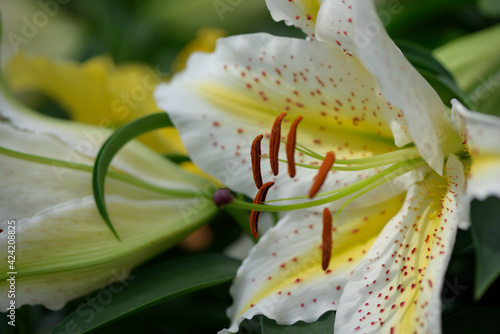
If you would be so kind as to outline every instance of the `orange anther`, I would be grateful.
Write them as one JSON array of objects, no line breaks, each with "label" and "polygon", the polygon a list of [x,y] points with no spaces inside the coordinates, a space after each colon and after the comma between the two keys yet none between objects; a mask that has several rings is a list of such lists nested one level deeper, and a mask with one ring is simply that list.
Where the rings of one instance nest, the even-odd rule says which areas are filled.
[{"label": "orange anther", "polygon": [[282,112],[276,119],[272,127],[270,138],[270,153],[269,151],[271,169],[274,175],[277,176],[279,172],[279,163],[278,159],[281,136],[281,124],[283,119],[286,115],[286,112]]},{"label": "orange anther", "polygon": [[332,216],[330,211],[328,208],[324,208],[323,215],[323,220],[322,243],[322,268],[325,272],[328,268],[331,256],[332,246]]},{"label": "orange anther", "polygon": [[259,189],[261,188],[263,183],[262,179],[261,168],[261,141],[263,137],[262,133],[261,135],[257,136],[252,143],[251,148],[251,159],[253,176],[256,187]]},{"label": "orange anther", "polygon": [[298,123],[302,120],[302,116],[300,116],[296,118],[292,124],[288,134],[286,145],[286,150],[288,166],[288,173],[291,178],[292,178],[296,175],[295,160],[295,155],[294,157],[296,142],[296,136]]},{"label": "orange anther", "polygon": [[[264,202],[267,195],[268,190],[274,185],[274,182],[268,182],[264,184],[263,184],[257,193],[253,201],[253,204],[262,204],[262,202]],[[262,211],[252,210],[250,214],[250,226],[251,232],[254,238],[258,238],[258,222],[261,212]]]},{"label": "orange anther", "polygon": [[328,151],[325,158],[323,161],[317,176],[310,190],[309,194],[309,198],[311,198],[315,196],[320,189],[324,182],[328,173],[333,165],[335,161],[335,155],[332,151]]}]

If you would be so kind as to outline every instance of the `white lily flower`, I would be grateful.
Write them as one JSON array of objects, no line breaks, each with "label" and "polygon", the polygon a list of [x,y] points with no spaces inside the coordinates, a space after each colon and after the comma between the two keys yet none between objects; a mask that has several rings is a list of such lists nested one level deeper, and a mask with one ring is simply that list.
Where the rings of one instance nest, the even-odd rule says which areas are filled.
[{"label": "white lily flower", "polygon": [[[70,300],[104,287],[110,283],[126,279],[132,268],[178,242],[207,221],[216,209],[206,194],[215,185],[187,172],[137,142],[128,143],[112,161],[106,185],[106,201],[112,222],[122,241],[115,237],[101,218],[94,202],[92,187],[92,171],[95,157],[102,144],[111,132],[103,128],[50,118],[27,109],[9,96],[4,82],[0,79],[0,169],[2,176],[0,183],[0,247],[2,251],[0,269],[0,308],[5,311],[13,299],[16,306],[41,304],[52,310],[60,309]],[[15,299],[7,298],[10,285],[6,279],[15,276]],[[15,239],[14,254],[7,254],[7,246],[12,244]],[[8,261],[13,260],[11,268]]]},{"label": "white lily flower", "polygon": [[[255,205],[235,200],[230,205],[251,210],[285,212],[278,224],[262,237],[241,266],[230,290],[235,302],[227,312],[232,322],[227,332],[236,332],[241,321],[260,314],[286,325],[300,321],[313,322],[327,311],[336,310],[335,333],[440,333],[440,294],[446,268],[450,258],[458,225],[467,228],[469,216],[458,216],[474,196],[499,195],[499,176],[489,178],[489,184],[480,178],[465,191],[466,179],[474,180],[469,171],[472,157],[472,175],[476,168],[484,168],[497,176],[500,165],[497,159],[499,152],[489,137],[477,138],[486,116],[468,111],[455,101],[451,118],[437,94],[404,57],[385,32],[371,1],[327,0],[267,0],[273,19],[299,26],[309,37],[305,40],[258,34],[236,36],[220,40],[213,54],[193,54],[188,62],[187,69],[156,89],[155,95],[158,105],[169,113],[193,161],[206,172],[218,178],[235,191],[254,197],[259,187]],[[275,131],[268,132],[275,118],[285,111],[284,127],[293,130],[290,120],[302,115],[295,146],[291,146],[298,157],[296,176],[291,179],[283,172],[277,175],[264,163],[262,167],[262,180],[276,182],[265,205],[259,205],[262,187],[254,179],[256,169],[250,158],[252,139],[263,132],[266,145],[273,136],[286,140]],[[335,160],[333,167],[325,166],[323,190],[310,201],[306,195],[313,182],[319,165],[326,165],[326,160]],[[322,234],[322,212],[325,206],[335,213],[330,242]],[[486,156],[466,148],[465,131],[479,151],[488,148]],[[278,146],[275,142],[256,156],[267,158]],[[493,120],[489,125],[492,133],[498,133],[500,125]],[[286,200],[288,205],[278,205],[276,200]],[[281,157],[286,154],[281,144]]]}]

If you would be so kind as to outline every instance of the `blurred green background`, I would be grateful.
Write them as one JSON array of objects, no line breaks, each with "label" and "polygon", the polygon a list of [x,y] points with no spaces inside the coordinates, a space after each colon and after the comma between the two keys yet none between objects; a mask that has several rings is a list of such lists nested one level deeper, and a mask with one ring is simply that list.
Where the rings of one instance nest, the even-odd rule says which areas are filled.
[{"label": "blurred green background", "polygon": [[[119,63],[130,61],[144,61],[167,70],[178,52],[185,44],[194,39],[198,30],[203,27],[215,27],[224,29],[228,35],[263,31],[280,35],[302,35],[298,30],[273,21],[263,0],[189,0],[185,1],[165,0],[110,0],[106,1],[94,0],[3,0],[0,5],[4,31],[2,43],[2,64],[20,48],[30,54],[44,54],[52,57],[84,60],[96,55],[109,54]],[[393,38],[413,41],[431,50],[453,39],[485,28],[499,22],[500,2],[495,0],[388,0],[377,2],[388,29]]]}]

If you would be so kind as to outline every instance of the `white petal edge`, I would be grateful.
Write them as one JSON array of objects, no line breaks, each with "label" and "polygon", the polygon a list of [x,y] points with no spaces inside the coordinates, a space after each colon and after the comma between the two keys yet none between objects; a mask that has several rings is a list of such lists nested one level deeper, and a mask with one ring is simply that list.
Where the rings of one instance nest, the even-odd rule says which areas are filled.
[{"label": "white petal edge", "polygon": [[274,20],[278,22],[283,20],[287,25],[300,27],[309,38],[313,38],[315,34],[315,28],[316,18],[321,4],[323,0],[296,0],[292,1],[286,0],[266,0],[266,3]]},{"label": "white petal edge", "polygon": [[[446,109],[436,92],[409,62],[391,40],[384,28],[376,11],[372,0],[325,0],[321,7],[316,28],[318,39],[337,46],[346,52],[361,59],[367,68],[374,74],[381,86],[383,94],[391,104],[400,108],[407,121],[412,139],[422,156],[437,173],[442,175],[444,160],[450,153],[457,153],[461,148],[461,141],[452,124]],[[399,129],[392,127],[396,137]]]},{"label": "white petal edge", "polygon": [[466,195],[462,206],[461,204],[460,215],[462,220],[461,227],[468,227],[470,224],[470,203],[473,199],[484,200],[490,196],[500,197],[500,118],[495,116],[472,111],[468,109],[457,100],[452,100],[452,111],[456,124],[460,127],[466,138],[467,145],[471,156],[472,162],[469,176],[467,182]]}]

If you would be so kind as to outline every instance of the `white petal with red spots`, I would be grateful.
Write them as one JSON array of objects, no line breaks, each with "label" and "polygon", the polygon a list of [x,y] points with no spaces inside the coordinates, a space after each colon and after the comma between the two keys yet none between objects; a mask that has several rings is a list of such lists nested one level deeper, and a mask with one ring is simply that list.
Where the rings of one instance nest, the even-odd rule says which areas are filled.
[{"label": "white petal with red spots", "polygon": [[338,303],[343,287],[358,263],[364,256],[388,220],[397,213],[403,203],[404,195],[398,195],[388,201],[360,210],[344,210],[332,227],[332,255],[329,268],[326,272],[322,270],[321,264],[322,210],[314,211],[301,211],[289,213],[273,228],[265,234],[251,252],[238,271],[237,276],[230,290],[235,302],[227,312],[233,323],[228,331],[235,332],[243,319],[250,319],[257,314],[263,314],[281,324],[291,324],[301,320],[309,322],[317,320],[325,311],[337,309]]},{"label": "white petal with red spots", "polygon": [[316,20],[319,9],[323,0],[265,0],[274,20],[279,21],[284,20],[287,25],[296,26],[302,29],[309,38],[314,38]]},{"label": "white petal with red spots", "polygon": [[[373,78],[357,60],[328,45],[289,38],[276,37],[265,34],[255,34],[228,38],[219,41],[215,53],[209,54],[198,53],[191,57],[186,70],[174,77],[170,83],[160,85],[155,94],[159,107],[167,111],[178,129],[189,153],[195,163],[233,189],[251,196],[256,192],[251,172],[250,145],[254,137],[261,133],[268,137],[274,118],[285,110],[288,114],[284,121],[282,134],[284,138],[292,121],[301,114],[304,118],[298,129],[298,142],[321,154],[333,150],[339,159],[370,156],[396,150],[390,126],[386,120],[402,116],[399,110],[387,104]],[[282,173],[276,178],[272,177],[267,159],[263,159],[263,177],[265,181],[278,181],[270,192],[269,198],[306,194],[317,171],[299,168],[296,179],[290,180],[284,171],[287,165],[281,164]],[[375,173],[371,170],[358,173],[336,172],[325,189],[334,189]],[[297,152],[296,161],[300,163],[321,163]],[[264,138],[262,152],[268,154],[268,140]],[[283,144],[280,157],[285,158]]]},{"label": "white petal with red spots", "polygon": [[409,332],[426,333],[441,333],[441,305],[440,294],[447,265],[451,256],[458,223],[457,208],[463,197],[465,182],[463,166],[453,155],[447,160],[446,177],[437,177],[435,173],[421,183],[410,188],[402,210],[388,223],[366,256],[355,271],[344,290],[336,317],[336,326],[335,331],[353,333],[405,333]]},{"label": "white petal with red spots", "polygon": [[[435,91],[410,63],[406,59],[389,37],[383,26],[371,0],[325,0],[321,7],[316,28],[317,39],[336,45],[347,53],[359,57],[381,85],[383,94],[391,104],[400,108],[408,124],[412,140],[418,148],[421,155],[437,173],[442,174],[444,159],[451,153],[457,153],[461,148],[461,142],[458,134],[455,130],[445,107]],[[397,127],[392,127],[396,137],[402,136],[397,131]]]}]

